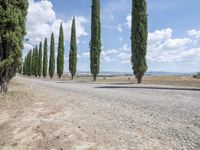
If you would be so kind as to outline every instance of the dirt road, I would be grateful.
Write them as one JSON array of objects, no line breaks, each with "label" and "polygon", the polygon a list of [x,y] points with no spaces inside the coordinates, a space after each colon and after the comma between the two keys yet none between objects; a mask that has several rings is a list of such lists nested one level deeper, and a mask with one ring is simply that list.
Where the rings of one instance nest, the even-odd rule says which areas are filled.
[{"label": "dirt road", "polygon": [[0,149],[5,150],[145,150],[200,150],[200,89],[184,87],[182,88],[172,86],[152,85],[147,85],[103,83],[94,83],[70,81],[52,81],[26,78],[22,77],[17,77],[11,85],[10,92],[6,95],[0,96]]}]

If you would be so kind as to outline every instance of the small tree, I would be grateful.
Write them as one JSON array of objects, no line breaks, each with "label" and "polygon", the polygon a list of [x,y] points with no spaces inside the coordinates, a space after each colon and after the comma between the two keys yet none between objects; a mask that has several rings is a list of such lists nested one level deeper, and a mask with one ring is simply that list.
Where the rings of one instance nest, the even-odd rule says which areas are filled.
[{"label": "small tree", "polygon": [[55,69],[55,44],[54,39],[54,35],[52,32],[51,37],[50,53],[49,68],[49,75],[52,79],[53,78]]},{"label": "small tree", "polygon": [[44,48],[43,61],[43,77],[45,78],[47,75],[47,65],[48,61],[47,54],[48,56],[48,51],[47,38],[45,38],[44,44]]},{"label": "small tree", "polygon": [[131,38],[132,56],[131,60],[132,64],[132,68],[136,77],[138,81],[138,83],[140,83],[142,82],[142,78],[144,75],[147,69],[146,57],[147,47],[148,28],[146,1],[147,0],[132,0],[132,23]]},{"label": "small tree", "polygon": [[77,61],[77,51],[76,36],[76,29],[75,20],[75,16],[73,19],[71,33],[71,38],[70,47],[69,62],[69,70],[71,74],[71,79],[73,80],[74,77],[76,73]]},{"label": "small tree", "polygon": [[0,3],[0,93],[4,93],[8,91],[8,86],[9,82],[16,74],[17,73],[22,62],[22,55],[23,43],[23,39],[26,33],[25,25],[28,6],[28,0],[23,0],[19,1],[13,0],[1,0]]},{"label": "small tree", "polygon": [[41,41],[39,47],[39,51],[38,64],[38,76],[41,77],[42,71],[42,43]]},{"label": "small tree", "polygon": [[91,33],[90,50],[90,65],[91,73],[93,76],[93,80],[96,81],[96,78],[99,72],[100,68],[100,62],[101,44],[101,30],[100,13],[100,0],[92,0],[92,10],[91,29]]},{"label": "small tree", "polygon": [[63,74],[64,66],[64,34],[62,24],[62,22],[60,26],[59,36],[58,49],[57,64],[57,74],[59,78],[60,79]]}]

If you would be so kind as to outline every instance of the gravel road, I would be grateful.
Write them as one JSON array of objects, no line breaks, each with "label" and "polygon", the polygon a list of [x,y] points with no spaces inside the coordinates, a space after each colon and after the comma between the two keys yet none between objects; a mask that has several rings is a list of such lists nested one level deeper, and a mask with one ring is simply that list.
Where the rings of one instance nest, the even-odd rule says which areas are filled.
[{"label": "gravel road", "polygon": [[[2,107],[0,118],[4,118],[4,120],[0,119],[0,149],[51,149],[66,150],[70,149],[85,150],[145,150],[170,150],[200,150],[200,89],[196,88],[155,85],[143,85],[116,83],[95,83],[72,81],[54,81],[24,78],[25,77],[17,77],[15,80],[24,91],[32,92],[31,97],[25,101],[21,100],[9,108]],[[6,102],[2,106],[8,105]]]}]

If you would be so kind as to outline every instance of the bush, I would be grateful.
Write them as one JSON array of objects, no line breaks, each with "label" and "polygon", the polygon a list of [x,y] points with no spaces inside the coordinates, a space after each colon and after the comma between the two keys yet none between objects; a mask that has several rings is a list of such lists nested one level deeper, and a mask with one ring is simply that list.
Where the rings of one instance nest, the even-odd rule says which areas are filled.
[{"label": "bush", "polygon": [[195,78],[200,78],[200,72],[199,72],[195,75],[192,76]]}]

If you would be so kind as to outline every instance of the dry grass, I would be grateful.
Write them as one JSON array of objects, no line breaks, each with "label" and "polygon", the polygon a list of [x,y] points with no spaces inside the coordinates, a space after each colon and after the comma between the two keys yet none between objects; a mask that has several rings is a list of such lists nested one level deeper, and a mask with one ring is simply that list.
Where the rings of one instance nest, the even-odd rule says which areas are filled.
[{"label": "dry grass", "polygon": [[145,77],[144,79],[144,83],[147,84],[155,84],[166,85],[181,86],[196,87],[200,87],[200,79],[196,79],[192,77],[186,76],[167,76],[163,77]]},{"label": "dry grass", "polygon": [[[143,84],[150,84],[167,85],[178,86],[195,87],[200,87],[200,79],[192,78],[194,77],[184,76],[166,76],[158,77],[154,76],[156,77],[144,77],[143,80]],[[133,77],[135,76],[122,76],[120,77],[99,77],[97,80],[97,82],[102,83],[131,83],[136,84],[137,82],[137,80]],[[77,80],[81,82],[84,82],[91,81],[91,78],[85,77],[80,77],[75,80]]]},{"label": "dry grass", "polygon": [[[143,84],[150,84],[167,85],[178,86],[195,87],[200,87],[200,79],[191,77],[189,76],[145,76],[143,79]],[[98,77],[96,83],[125,83],[136,84],[137,82],[137,81],[134,76],[119,76],[115,77]],[[81,77],[75,77],[74,80],[76,82],[93,82],[92,77],[87,76],[83,76]],[[70,76],[67,74],[66,74],[60,79],[63,81],[71,81]],[[59,80],[57,76],[54,76],[52,80]],[[51,80],[49,76],[45,79],[50,80]],[[13,82],[13,84],[18,84],[14,82]],[[43,79],[42,77],[41,79]]]}]

